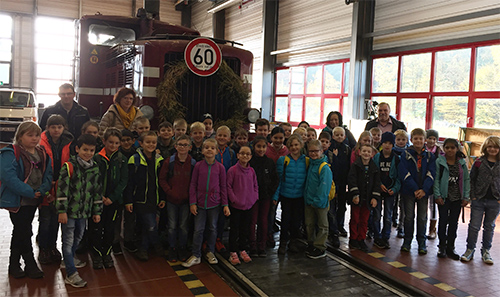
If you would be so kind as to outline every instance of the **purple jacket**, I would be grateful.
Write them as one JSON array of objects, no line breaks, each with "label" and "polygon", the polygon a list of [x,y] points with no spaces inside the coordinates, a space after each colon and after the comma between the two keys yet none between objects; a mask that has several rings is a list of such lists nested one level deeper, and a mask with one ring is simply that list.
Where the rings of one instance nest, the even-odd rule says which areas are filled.
[{"label": "purple jacket", "polygon": [[216,160],[214,164],[208,164],[204,159],[195,165],[191,179],[189,194],[189,201],[190,205],[196,204],[199,208],[206,209],[214,208],[220,205],[225,206],[229,205],[228,204],[226,182],[226,174],[224,166]]},{"label": "purple jacket", "polygon": [[228,197],[232,207],[241,210],[247,210],[251,208],[258,199],[258,193],[259,195],[257,179],[253,168],[249,166],[245,168],[241,166],[239,162],[230,168],[227,173],[227,187]]}]

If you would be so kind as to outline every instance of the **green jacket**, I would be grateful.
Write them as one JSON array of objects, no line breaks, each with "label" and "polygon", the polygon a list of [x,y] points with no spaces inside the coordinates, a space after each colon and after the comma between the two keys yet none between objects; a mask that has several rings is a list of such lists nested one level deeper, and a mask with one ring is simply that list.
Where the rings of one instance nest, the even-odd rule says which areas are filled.
[{"label": "green jacket", "polygon": [[[441,198],[445,200],[448,196],[448,191],[449,169],[445,156],[439,156],[436,161],[436,175],[434,185],[434,195],[436,199]],[[459,158],[457,161],[459,165],[459,186],[462,200],[470,201],[470,178],[469,173],[466,162],[463,158]]]},{"label": "green jacket", "polygon": [[[103,204],[102,197],[102,186],[100,182],[100,178],[99,167],[96,162],[88,169],[83,168],[78,162],[76,157],[72,156],[61,168],[57,191],[56,208],[58,213],[66,213],[69,218],[75,219],[88,218],[94,215],[101,215]],[[70,177],[70,167],[68,163],[72,164],[73,169]]]},{"label": "green jacket", "polygon": [[103,196],[109,198],[115,203],[122,204],[123,200],[122,195],[124,190],[127,185],[128,177],[128,169],[126,157],[119,151],[114,152],[109,158],[106,156],[105,147],[99,153],[95,155],[95,159],[99,167],[99,171],[100,171]]}]

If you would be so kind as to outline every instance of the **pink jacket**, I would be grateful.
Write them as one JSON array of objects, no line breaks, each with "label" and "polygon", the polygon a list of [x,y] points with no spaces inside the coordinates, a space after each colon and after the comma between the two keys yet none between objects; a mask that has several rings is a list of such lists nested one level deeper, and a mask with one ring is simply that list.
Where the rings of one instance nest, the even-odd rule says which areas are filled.
[{"label": "pink jacket", "polygon": [[256,176],[255,172],[253,168],[249,166],[245,168],[241,166],[239,162],[228,170],[227,177],[227,187],[228,197],[232,207],[241,210],[247,210],[251,208],[255,203],[258,199],[258,185]]},{"label": "pink jacket", "polygon": [[189,194],[189,201],[190,205],[196,204],[199,208],[206,209],[214,208],[220,205],[224,206],[228,206],[226,179],[226,172],[224,166],[216,160],[214,164],[208,164],[204,159],[195,165],[191,179]]},{"label": "pink jacket", "polygon": [[276,163],[279,157],[288,155],[290,153],[285,145],[278,151],[273,147],[271,143],[268,143],[268,146],[265,155],[270,158]]}]

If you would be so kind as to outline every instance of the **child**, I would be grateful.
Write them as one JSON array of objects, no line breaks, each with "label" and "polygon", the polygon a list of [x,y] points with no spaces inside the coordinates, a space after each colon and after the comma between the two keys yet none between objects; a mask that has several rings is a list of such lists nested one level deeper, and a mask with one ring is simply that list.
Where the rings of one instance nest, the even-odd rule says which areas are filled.
[{"label": "child", "polygon": [[156,221],[156,216],[157,208],[161,209],[165,206],[165,202],[163,193],[158,186],[158,176],[163,160],[161,156],[156,153],[157,139],[156,133],[152,131],[145,131],[139,138],[140,147],[134,155],[129,159],[128,164],[129,177],[124,199],[126,211],[136,213],[137,219],[141,221],[142,225],[142,238],[141,245],[136,254],[137,258],[142,261],[148,261],[148,249],[151,244],[159,256],[163,256],[164,252],[159,240]]},{"label": "child", "polygon": [[293,132],[293,135],[297,134],[298,135],[302,138],[302,141],[306,141],[307,139],[307,132],[306,128],[300,127],[296,128]]},{"label": "child", "polygon": [[217,129],[216,137],[217,149],[216,160],[224,165],[226,172],[232,166],[236,164],[236,157],[234,152],[228,145],[230,141],[231,137],[231,130],[226,126],[222,126]]},{"label": "child", "polygon": [[121,145],[119,149],[122,154],[129,159],[136,151],[133,147],[133,145],[136,141],[134,137],[135,137],[133,132],[127,129],[125,129],[121,131],[122,137],[120,141]]},{"label": "child", "polygon": [[48,264],[53,262],[57,262],[61,260],[61,254],[56,248],[59,226],[57,213],[55,207],[55,199],[57,191],[57,182],[59,178],[59,173],[63,164],[69,160],[70,154],[70,147],[73,140],[73,136],[66,128],[66,120],[60,115],[54,114],[49,117],[46,130],[41,135],[40,145],[44,147],[52,162],[53,174],[52,186],[48,194],[44,197],[39,209],[39,229],[38,233],[39,247],[39,254],[38,259],[41,264]]},{"label": "child", "polygon": [[266,152],[266,156],[270,158],[275,162],[277,161],[279,157],[284,156],[285,156],[289,153],[287,148],[283,143],[285,136],[284,130],[283,129],[279,127],[275,127],[271,132],[271,142],[268,146]]},{"label": "child", "polygon": [[128,176],[127,159],[119,150],[121,133],[117,128],[109,127],[104,132],[104,148],[95,156],[95,160],[98,164],[101,178],[103,210],[102,209],[101,220],[97,223],[89,222],[89,235],[92,248],[93,269],[112,268],[114,264],[111,254],[111,250],[115,235],[115,228],[116,214],[120,206],[123,202],[122,197],[123,192],[127,184]]},{"label": "child", "polygon": [[291,124],[287,122],[282,122],[284,123],[280,123],[279,126],[281,128],[285,131],[285,139],[284,143],[286,143],[288,139],[292,134],[292,126]]},{"label": "child", "polygon": [[[132,131],[133,131],[137,134],[137,138],[139,138],[143,132],[151,131],[150,130],[150,124],[149,119],[148,119],[144,116],[140,116],[136,118],[132,124]],[[140,144],[138,139],[134,144],[134,148],[136,149],[140,147]]]},{"label": "child", "polygon": [[157,144],[157,153],[158,153],[165,159],[169,158],[174,152],[175,148],[174,147],[174,142],[172,138],[174,134],[173,129],[173,127],[171,123],[167,121],[165,121],[159,124],[158,128],[159,134]]},{"label": "child", "polygon": [[[327,215],[328,215],[329,237],[331,242],[334,247],[337,248],[340,246],[338,225],[337,224],[337,218],[336,213],[337,209],[336,205],[338,200],[335,198],[329,202],[329,209]],[[326,161],[330,166],[333,171],[333,165],[334,153],[329,150],[331,143],[331,134],[327,132],[321,132],[319,136],[319,140],[321,144],[322,154],[326,157]]]},{"label": "child", "polygon": [[380,173],[376,165],[372,159],[373,147],[368,144],[361,144],[359,147],[359,155],[351,166],[348,177],[349,181],[349,191],[352,196],[350,228],[350,234],[349,247],[356,248],[366,253],[368,250],[365,240],[368,228],[368,220],[370,213],[370,207],[376,207],[380,200]]},{"label": "child", "polygon": [[102,140],[99,136],[99,124],[96,122],[91,120],[86,122],[82,125],[81,134],[89,134],[95,137],[96,139],[96,152],[100,151],[104,146]]},{"label": "child", "polygon": [[439,246],[438,257],[443,258],[447,256],[455,260],[459,260],[460,256],[455,252],[455,240],[457,236],[458,221],[460,216],[461,208],[466,206],[470,200],[470,177],[464,154],[460,151],[460,147],[457,139],[448,138],[443,142],[445,156],[439,156],[436,161],[436,176],[434,186],[433,185],[435,199],[439,212],[439,225],[438,229],[439,239]]},{"label": "child", "polygon": [[322,152],[327,158],[327,162],[331,165],[333,164],[333,152],[329,150],[331,143],[332,137],[331,139],[331,134],[327,132],[321,132],[318,138],[321,144]]},{"label": "child", "polygon": [[[52,170],[50,157],[45,153],[45,149],[38,145],[41,133],[40,127],[35,122],[23,122],[18,127],[14,139],[14,144],[0,149],[0,176],[1,186],[0,207],[8,210],[13,227],[10,249],[8,274],[15,278],[22,278],[26,276],[33,278],[42,278],[44,274],[37,265],[33,253],[33,249],[31,241],[32,233],[32,223],[37,207],[42,197],[52,187]],[[24,258],[25,270],[21,269],[20,258]]]},{"label": "child", "polygon": [[[311,160],[307,175],[307,180],[304,191],[305,211],[305,224],[307,229],[308,247],[305,254],[310,258],[317,259],[326,256],[326,242],[329,227],[327,214],[329,209],[329,195],[333,180],[332,172],[326,158],[323,154],[323,150],[320,141],[314,139],[309,141],[309,151]],[[326,164],[321,167],[322,163],[328,163]]]},{"label": "child", "polygon": [[[404,238],[404,233],[403,229],[404,223],[404,209],[403,204],[400,197],[400,194],[396,194],[395,201],[393,212],[393,226],[397,227],[397,238]],[[404,153],[404,152],[409,146],[408,142],[409,138],[407,131],[399,129],[394,132],[395,136],[395,144],[393,148],[394,152],[400,156]],[[399,222],[398,219],[398,208],[399,210]]]},{"label": "child", "polygon": [[381,139],[382,133],[381,129],[377,127],[374,127],[369,130],[369,131],[372,135],[373,142],[373,146],[379,151],[381,150]]},{"label": "child", "polygon": [[278,254],[282,255],[286,253],[288,244],[290,240],[289,249],[293,252],[299,252],[298,241],[300,237],[300,227],[303,222],[304,216],[304,198],[303,198],[309,160],[309,158],[300,153],[303,146],[303,142],[301,137],[294,134],[289,139],[287,145],[290,153],[286,156],[281,156],[277,162],[277,170],[279,177],[280,183],[273,197],[273,202],[275,206],[280,200],[282,212],[281,221],[280,246],[278,250]]},{"label": "child", "polygon": [[174,139],[180,136],[181,135],[185,135],[187,131],[187,123],[185,119],[179,118],[175,120],[174,121],[173,125],[174,133]]},{"label": "child", "polygon": [[[253,142],[254,155],[250,161],[250,163],[256,174],[259,192],[259,198],[252,208],[249,241],[250,239],[250,257],[266,257],[267,254],[265,249],[268,231],[268,217],[271,204],[271,200],[277,188],[279,182],[275,162],[265,155],[268,146],[266,137],[261,136],[256,136]],[[257,224],[257,230],[254,229]]]},{"label": "child", "polygon": [[61,266],[66,269],[66,274],[65,283],[77,288],[86,286],[87,282],[80,277],[76,269],[84,267],[86,263],[74,257],[77,246],[82,238],[86,223],[90,216],[95,224],[99,222],[103,204],[99,170],[98,164],[93,160],[96,144],[96,138],[87,134],[83,134],[77,140],[77,144],[76,148],[77,156],[73,156],[65,163],[61,169],[58,184],[56,207],[59,214],[58,219],[59,223],[61,223],[62,237],[63,262]]},{"label": "child", "polygon": [[409,147],[409,143],[408,141],[409,139],[408,132],[402,129],[401,129],[394,131],[395,137],[395,145],[393,149],[398,155],[402,155],[407,148]]},{"label": "child", "polygon": [[228,207],[226,177],[225,167],[214,159],[217,151],[217,142],[214,138],[209,138],[204,141],[203,148],[203,153],[205,160],[201,161],[196,164],[192,174],[189,193],[190,211],[195,217],[195,221],[192,251],[192,255],[186,262],[181,263],[185,267],[190,267],[201,263],[201,250],[205,227],[208,227],[207,247],[208,251],[206,255],[207,259],[210,264],[217,264],[218,261],[214,254],[217,234],[217,222],[221,208],[225,216],[230,216],[230,211]]},{"label": "child", "polygon": [[381,197],[383,201],[383,230],[380,229],[380,223],[382,212],[382,203],[379,203],[373,210],[373,217],[372,221],[374,233],[374,245],[380,248],[390,249],[389,241],[391,230],[392,218],[392,214],[394,206],[395,195],[398,193],[401,186],[398,174],[399,157],[392,149],[396,138],[392,132],[386,132],[382,134],[381,141],[381,145],[382,151],[377,154],[373,159],[380,172],[381,184]]},{"label": "child", "polygon": [[401,247],[401,252],[409,252],[414,232],[415,216],[415,203],[417,208],[417,231],[416,238],[418,242],[418,253],[422,255],[427,254],[425,230],[426,230],[428,199],[429,194],[432,193],[432,188],[434,183],[435,169],[435,156],[427,151],[424,144],[425,136],[425,130],[418,128],[411,130],[411,141],[413,144],[401,155],[401,159],[398,171],[401,182],[401,200],[404,206],[405,217],[404,222],[404,241]]},{"label": "child", "polygon": [[306,121],[301,121],[298,126],[299,128],[303,128],[306,129],[310,127],[309,123]]},{"label": "child", "polygon": [[373,146],[373,139],[371,133],[368,131],[363,131],[360,135],[358,141],[351,154],[350,164],[354,163],[355,159],[360,156],[360,149],[361,145],[366,145]]},{"label": "child", "polygon": [[262,136],[267,138],[270,130],[270,124],[268,120],[263,118],[259,118],[261,119],[257,119],[255,123],[255,130],[256,136]]},{"label": "child", "polygon": [[196,162],[189,154],[191,147],[191,139],[186,135],[180,135],[175,142],[176,153],[164,162],[160,170],[159,183],[166,195],[167,229],[169,247],[167,260],[173,262],[179,261],[185,262],[188,256],[187,246],[188,230],[189,208],[189,190],[191,179],[191,174]]},{"label": "child", "polygon": [[[439,132],[433,129],[426,130],[426,148],[429,152],[434,154],[436,159],[443,153],[437,142],[439,139]],[[429,195],[429,208],[430,216],[429,220],[430,224],[429,225],[429,229],[427,239],[435,239],[437,235],[436,232],[437,217],[436,206],[434,195]]]},{"label": "child", "polygon": [[487,264],[493,264],[493,260],[490,253],[495,226],[495,222],[498,216],[500,209],[500,203],[497,202],[500,200],[500,137],[496,136],[488,136],[481,146],[481,157],[476,160],[473,165],[470,172],[471,188],[470,192],[471,202],[471,215],[468,229],[467,244],[467,250],[461,257],[461,261],[468,261],[472,260],[474,253],[478,235],[482,222],[483,224],[483,235],[481,252],[483,261]]},{"label": "child", "polygon": [[317,134],[315,129],[313,128],[308,127],[307,129],[306,127],[306,136],[305,145],[304,150],[305,148],[305,154],[308,155],[308,145],[309,141],[314,140],[312,139],[317,139]]},{"label": "child", "polygon": [[213,128],[213,118],[211,114],[209,113],[207,113],[203,115],[202,122],[205,127],[205,133],[204,137],[205,139],[210,138],[214,138],[216,133],[215,132]]},{"label": "child", "polygon": [[344,128],[337,126],[332,131],[332,142],[329,149],[333,152],[333,157],[332,168],[337,195],[336,202],[336,210],[337,226],[340,236],[345,237],[347,236],[347,232],[344,227],[345,216],[347,201],[347,186],[348,182],[347,178],[349,173],[350,163],[351,149],[345,142],[346,134]]},{"label": "child", "polygon": [[192,144],[190,154],[193,159],[197,162],[202,160],[203,158],[202,149],[202,145],[205,138],[205,126],[203,123],[199,122],[194,122],[190,127],[190,135],[192,139]]},{"label": "child", "polygon": [[258,187],[256,175],[254,169],[248,165],[252,157],[252,153],[249,146],[242,146],[238,154],[238,163],[230,168],[227,173],[227,194],[231,212],[230,224],[229,243],[230,256],[229,259],[232,265],[240,264],[240,257],[246,264],[252,261],[247,252],[249,245],[249,234],[250,230],[249,226],[251,221],[251,210],[253,206],[258,199]]},{"label": "child", "polygon": [[248,140],[248,133],[245,129],[241,128],[238,128],[234,134],[234,141],[232,146],[231,147],[236,154],[238,153],[241,147],[249,145]]}]

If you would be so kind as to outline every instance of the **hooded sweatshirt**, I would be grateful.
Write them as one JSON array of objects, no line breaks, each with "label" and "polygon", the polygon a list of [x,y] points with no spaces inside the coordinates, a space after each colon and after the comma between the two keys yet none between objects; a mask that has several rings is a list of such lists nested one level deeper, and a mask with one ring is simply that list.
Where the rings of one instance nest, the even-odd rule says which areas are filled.
[{"label": "hooded sweatshirt", "polygon": [[304,200],[306,205],[310,205],[316,208],[320,208],[322,209],[328,207],[329,198],[328,198],[332,183],[333,179],[332,172],[329,166],[326,165],[321,168],[321,171],[319,171],[320,165],[325,162],[328,163],[327,157],[324,154],[321,158],[317,159],[310,159],[310,164],[308,170],[304,193]]}]

